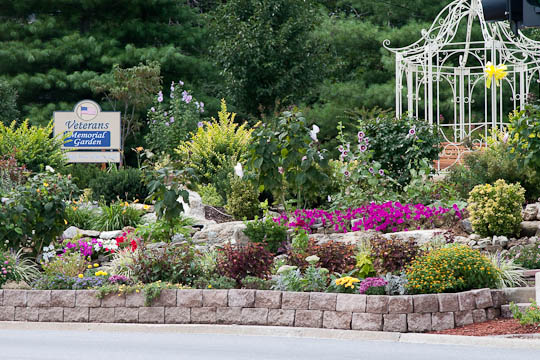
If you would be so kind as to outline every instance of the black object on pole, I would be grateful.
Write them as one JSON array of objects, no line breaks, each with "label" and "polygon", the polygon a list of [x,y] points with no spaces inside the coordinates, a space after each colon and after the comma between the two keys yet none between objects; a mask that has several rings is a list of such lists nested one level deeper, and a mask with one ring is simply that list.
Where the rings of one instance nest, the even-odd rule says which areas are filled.
[{"label": "black object on pole", "polygon": [[482,0],[483,11],[485,20],[490,21],[500,21],[507,20],[509,21],[513,32],[516,34],[519,29],[529,27],[540,27],[540,0]]}]

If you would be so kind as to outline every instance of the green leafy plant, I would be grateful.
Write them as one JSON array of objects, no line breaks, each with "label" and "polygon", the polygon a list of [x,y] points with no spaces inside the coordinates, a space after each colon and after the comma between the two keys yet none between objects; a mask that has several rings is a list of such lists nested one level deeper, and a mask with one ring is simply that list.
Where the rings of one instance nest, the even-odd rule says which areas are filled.
[{"label": "green leafy plant", "polygon": [[134,253],[133,263],[130,267],[134,278],[144,283],[151,283],[159,281],[191,285],[195,279],[199,277],[200,271],[195,260],[198,255],[194,248],[188,244],[168,244],[161,248],[150,248],[142,245],[138,252]]},{"label": "green leafy plant", "polygon": [[537,101],[527,104],[524,109],[520,111],[515,111],[509,116],[509,122],[510,137],[513,141],[511,145],[512,152],[521,155],[517,157],[518,161],[523,165],[530,166],[537,174],[540,170],[540,102]]},{"label": "green leafy plant", "polygon": [[92,194],[95,201],[103,200],[108,204],[118,200],[128,201],[139,200],[144,200],[148,195],[148,190],[144,183],[143,172],[136,168],[131,168],[117,169],[114,166],[105,172],[101,171],[97,173],[93,179],[89,181],[88,187],[92,189]]},{"label": "green leafy plant", "polygon": [[169,222],[159,218],[155,223],[145,224],[147,225],[141,225],[136,228],[136,235],[148,242],[170,242],[173,236],[178,234],[184,236],[186,239],[190,237],[191,231],[191,226],[194,224],[193,219],[180,215],[179,217]]},{"label": "green leafy plant", "polygon": [[291,246],[293,251],[301,253],[305,253],[308,249],[309,243],[309,237],[305,229],[299,229],[296,235],[294,235],[291,242]]},{"label": "green leafy plant", "polygon": [[67,225],[76,227],[80,229],[92,229],[98,217],[97,210],[87,207],[76,206],[79,205],[74,203],[65,207],[65,218]]},{"label": "green leafy plant", "polygon": [[270,218],[259,219],[256,217],[254,221],[245,222],[246,228],[243,233],[254,243],[262,244],[266,248],[273,253],[277,253],[279,249],[287,239],[287,229],[286,227],[275,222]]},{"label": "green leafy plant", "polygon": [[241,280],[247,276],[253,276],[263,278],[269,277],[273,261],[273,255],[263,245],[250,242],[244,245],[237,245],[225,244],[219,253],[217,267],[219,273],[224,276],[235,279],[239,287],[241,284]]},{"label": "green leafy plant", "polygon": [[237,176],[230,174],[229,179],[231,191],[227,199],[227,203],[225,207],[228,213],[236,219],[244,219],[242,218],[252,219],[258,215],[259,211],[259,193],[252,183]]},{"label": "green leafy plant", "polygon": [[[29,284],[39,277],[40,273],[39,269],[36,263],[24,254],[22,249],[6,252],[4,253],[0,252],[0,277],[7,277],[8,280],[21,281]],[[6,274],[3,274],[3,268],[6,268]],[[2,280],[0,279],[0,288]]]},{"label": "green leafy plant", "polygon": [[171,224],[171,229],[175,221],[184,210],[183,204],[177,200],[181,197],[185,204],[189,204],[189,194],[187,190],[181,186],[182,180],[188,170],[176,170],[169,167],[164,167],[148,173],[148,185],[149,195],[148,200],[155,201],[155,210],[158,217]]},{"label": "green leafy plant", "polygon": [[393,237],[386,238],[378,235],[370,240],[372,249],[370,254],[373,258],[373,266],[377,274],[383,275],[387,273],[394,273],[399,272],[412,262],[415,258],[421,254],[420,248],[412,238],[406,241]]},{"label": "green leafy plant", "polygon": [[410,293],[427,293],[456,292],[482,288],[495,288],[499,279],[498,271],[487,257],[483,256],[478,250],[472,249],[465,245],[456,245],[458,244],[435,250],[417,258],[412,263],[406,272],[408,281],[407,288]]},{"label": "green leafy plant", "polygon": [[125,226],[135,227],[140,223],[142,212],[132,207],[131,208],[127,202],[115,202],[108,205],[104,205],[100,206],[100,213],[96,216],[91,228],[99,231],[110,231],[123,229]]},{"label": "green leafy plant", "polygon": [[476,186],[469,195],[468,208],[473,229],[477,233],[483,236],[504,235],[509,236],[518,235],[522,218],[521,212],[522,205],[525,201],[524,190],[519,184],[508,184],[503,180],[497,180],[493,186],[489,184]]},{"label": "green leafy plant", "polygon": [[277,275],[276,283],[273,287],[274,289],[283,291],[320,292],[325,291],[328,283],[328,269],[316,266],[319,261],[319,257],[311,255],[305,258],[304,261],[309,264],[303,272],[295,266],[284,265],[278,270]]},{"label": "green leafy plant", "polygon": [[28,179],[26,183],[18,186],[7,195],[7,199],[0,204],[0,249],[19,249],[24,247],[29,248],[32,255],[37,256],[43,247],[43,243],[52,243],[65,229],[65,200],[77,195],[78,190],[67,177],[48,172],[38,174]]},{"label": "green leafy plant", "polygon": [[209,279],[204,277],[196,279],[194,283],[194,287],[201,289],[233,289],[238,286],[236,280],[225,276],[220,276],[218,275]]},{"label": "green leafy plant", "polygon": [[321,186],[328,182],[328,158],[324,150],[320,150],[320,145],[317,139],[318,127],[314,125],[312,129],[308,128],[305,117],[295,108],[285,112],[276,120],[258,127],[254,134],[255,140],[250,144],[248,166],[255,174],[255,182],[261,191],[265,190],[271,192],[276,200],[287,206],[286,197],[290,194],[295,200],[297,209],[318,202],[322,195],[320,191]]},{"label": "green leafy plant", "polygon": [[513,317],[519,321],[521,325],[534,325],[537,329],[540,325],[540,306],[538,306],[536,301],[532,301],[530,305],[522,312],[516,304],[512,302],[510,304],[510,309],[513,315]]},{"label": "green leafy plant", "polygon": [[520,183],[526,191],[525,196],[528,201],[535,201],[540,195],[540,181],[535,170],[530,166],[524,164],[525,152],[513,150],[517,145],[517,139],[516,135],[511,135],[507,132],[493,129],[490,135],[486,139],[487,147],[465,154],[463,164],[458,164],[452,167],[448,176],[447,181],[459,194],[461,198],[466,199],[469,193],[475,186],[485,184],[494,184],[497,180],[502,179],[509,183]]},{"label": "green leafy plant", "polygon": [[53,123],[51,122],[45,127],[29,126],[28,120],[24,120],[18,127],[15,121],[9,127],[0,122],[0,156],[11,156],[13,154],[19,165],[24,165],[29,171],[36,172],[44,171],[47,165],[58,171],[61,171],[67,163],[67,159],[61,148],[65,140],[65,136],[53,136]]},{"label": "green leafy plant", "polygon": [[275,283],[271,280],[266,279],[262,279],[258,277],[251,276],[247,276],[241,280],[241,284],[242,288],[247,289],[266,290],[270,290],[274,284]]},{"label": "green leafy plant", "polygon": [[230,189],[229,176],[233,171],[234,166],[245,161],[253,130],[248,128],[246,123],[239,125],[235,122],[236,113],[228,112],[226,101],[222,100],[217,122],[214,118],[208,122],[203,122],[196,132],[191,135],[191,140],[180,143],[176,151],[180,159],[179,166],[193,169],[193,182],[202,185],[212,184],[222,199],[222,203],[226,203]]}]

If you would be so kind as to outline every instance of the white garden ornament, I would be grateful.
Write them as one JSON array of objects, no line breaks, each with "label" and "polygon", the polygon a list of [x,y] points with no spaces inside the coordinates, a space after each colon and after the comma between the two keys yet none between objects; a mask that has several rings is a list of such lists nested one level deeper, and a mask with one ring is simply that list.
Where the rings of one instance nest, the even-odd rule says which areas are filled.
[{"label": "white garden ornament", "polygon": [[[389,39],[384,41],[383,46],[396,55],[395,107],[398,115],[406,114],[412,117],[423,119],[440,127],[445,144],[442,153],[463,149],[462,143],[468,139],[472,139],[475,145],[482,145],[479,134],[487,137],[491,128],[503,128],[509,112],[524,106],[528,95],[538,81],[540,69],[540,42],[529,39],[520,32],[518,36],[513,35],[508,22],[498,22],[488,23],[484,20],[481,0],[456,0],[443,9],[428,30],[423,30],[421,39],[411,45],[401,48],[391,48]],[[457,41],[455,37],[458,33],[465,37],[464,41]],[[474,32],[481,33],[481,37],[474,38]],[[475,118],[474,113],[481,114],[480,118]],[[456,161],[462,156],[461,152]]]}]

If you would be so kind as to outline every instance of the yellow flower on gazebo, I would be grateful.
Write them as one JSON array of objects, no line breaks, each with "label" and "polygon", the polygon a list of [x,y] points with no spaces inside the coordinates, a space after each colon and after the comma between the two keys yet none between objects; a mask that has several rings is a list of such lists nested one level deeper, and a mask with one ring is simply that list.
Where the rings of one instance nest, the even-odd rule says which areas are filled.
[{"label": "yellow flower on gazebo", "polygon": [[488,89],[491,87],[492,79],[495,78],[495,80],[496,86],[500,86],[500,80],[504,79],[507,75],[507,66],[503,64],[501,64],[497,66],[494,65],[490,62],[488,62],[485,67],[484,71],[486,75],[486,86]]}]

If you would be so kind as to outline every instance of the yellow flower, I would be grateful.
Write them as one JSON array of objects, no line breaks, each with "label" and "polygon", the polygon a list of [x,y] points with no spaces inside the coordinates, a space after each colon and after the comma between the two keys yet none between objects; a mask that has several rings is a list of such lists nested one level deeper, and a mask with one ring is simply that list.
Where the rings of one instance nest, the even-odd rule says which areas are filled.
[{"label": "yellow flower", "polygon": [[136,201],[135,199],[133,203],[138,203],[139,201],[137,198]]},{"label": "yellow flower", "polygon": [[139,293],[140,292],[139,289],[134,290],[137,292],[135,293]]},{"label": "yellow flower", "polygon": [[48,187],[50,185],[46,182],[44,182],[43,185],[44,187]]},{"label": "yellow flower", "polygon": [[83,274],[79,274],[78,277],[82,279],[84,276]]},{"label": "yellow flower", "polygon": [[209,283],[208,288],[212,288],[212,285],[210,284]]},{"label": "yellow flower", "polygon": [[149,206],[145,204],[144,207],[143,205],[144,210],[148,210],[149,208]]},{"label": "yellow flower", "polygon": [[94,263],[93,265],[95,268],[99,267],[99,264],[98,263]]},{"label": "yellow flower", "polygon": [[68,223],[66,219],[64,219],[64,220],[65,225],[69,224]]},{"label": "yellow flower", "polygon": [[88,265],[87,268],[90,269],[93,267],[90,265]]},{"label": "yellow flower", "polygon": [[144,150],[144,148],[140,146],[135,148],[136,152],[140,152]]}]

